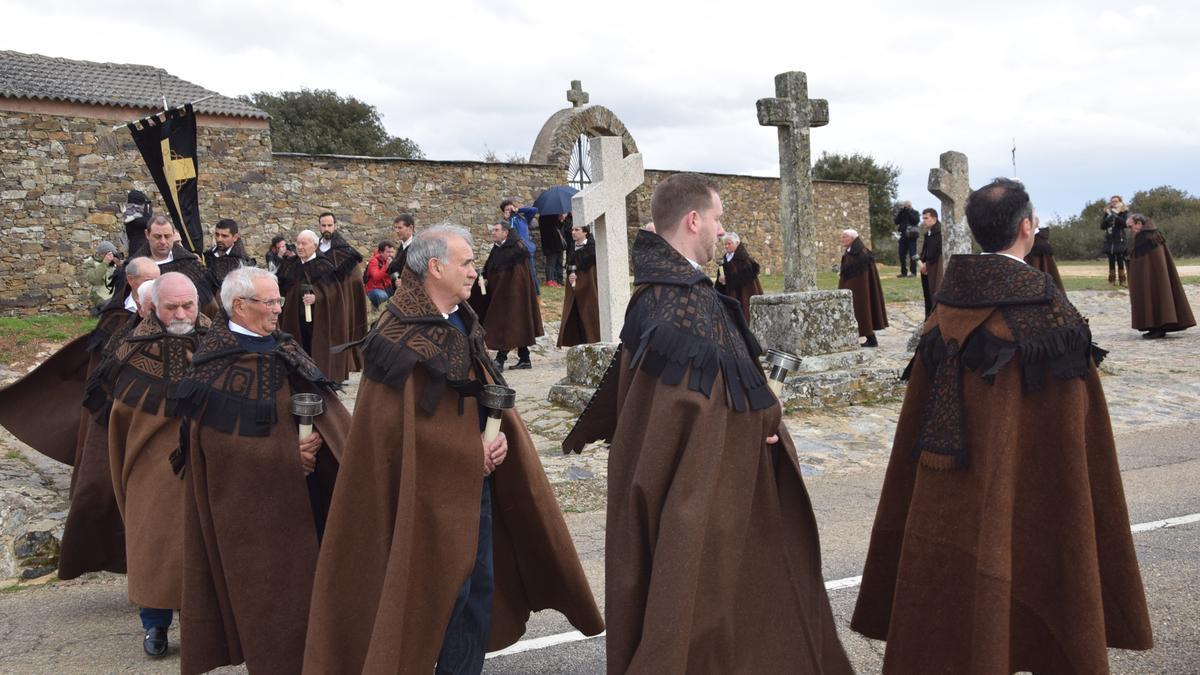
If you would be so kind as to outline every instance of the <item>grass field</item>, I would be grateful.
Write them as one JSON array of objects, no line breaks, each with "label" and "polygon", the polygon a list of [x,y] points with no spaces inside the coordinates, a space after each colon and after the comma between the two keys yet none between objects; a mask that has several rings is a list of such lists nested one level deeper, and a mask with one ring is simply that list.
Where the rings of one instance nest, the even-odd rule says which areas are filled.
[{"label": "grass field", "polygon": [[0,363],[11,364],[25,362],[34,356],[39,349],[48,344],[66,342],[85,332],[90,331],[96,325],[96,318],[88,316],[60,315],[39,315],[30,317],[0,317]]}]

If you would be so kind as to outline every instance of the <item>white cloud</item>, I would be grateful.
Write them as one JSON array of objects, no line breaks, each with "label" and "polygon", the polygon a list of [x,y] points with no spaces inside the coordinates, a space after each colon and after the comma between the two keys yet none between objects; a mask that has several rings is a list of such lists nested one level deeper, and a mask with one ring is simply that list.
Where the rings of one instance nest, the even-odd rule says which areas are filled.
[{"label": "white cloud", "polygon": [[896,3],[853,1],[808,6],[761,1],[671,3],[621,0],[591,5],[537,1],[402,3],[356,1],[335,5],[314,0],[273,3],[219,0],[198,4],[88,3],[75,0],[0,2],[6,25],[54,28],[6,31],[5,48],[89,60],[149,63],[226,95],[302,88],[330,88],[378,106],[391,133],[412,137],[433,159],[476,159],[487,146],[499,154],[527,154],[544,120],[565,103],[570,79],[582,79],[594,102],[612,108],[632,131],[650,167],[774,175],[777,171],[776,130],[757,126],[755,100],[774,95],[773,75],[792,68],[808,72],[811,96],[830,100],[831,122],[812,133],[813,153],[861,151],[902,167],[901,194],[917,203],[933,203],[923,183],[940,153],[951,148],[968,153],[976,184],[995,174],[1011,174],[1011,140],[1016,137],[1018,170],[1045,212],[1071,213],[1094,196],[1167,184],[1200,193],[1198,115],[1200,96],[1193,73],[1200,71],[1200,51],[1193,36],[1200,12],[1191,2],[1129,5],[1113,1],[1052,3],[1018,0],[987,9],[960,2],[921,0]]}]

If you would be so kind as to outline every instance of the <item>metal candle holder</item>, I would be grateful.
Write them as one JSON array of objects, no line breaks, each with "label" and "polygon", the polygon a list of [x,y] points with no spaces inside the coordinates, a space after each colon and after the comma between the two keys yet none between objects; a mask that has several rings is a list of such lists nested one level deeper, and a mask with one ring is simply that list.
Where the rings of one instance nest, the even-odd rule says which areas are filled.
[{"label": "metal candle holder", "polygon": [[[577,272],[577,266],[574,264],[569,264],[567,267],[568,276]],[[575,285],[574,282],[570,282],[571,287],[574,288]]]},{"label": "metal candle holder", "polygon": [[485,384],[479,396],[479,403],[487,409],[487,420],[484,433],[484,439],[486,443],[491,443],[498,436],[503,410],[510,409],[515,406],[516,394],[515,390],[509,387],[495,384]]},{"label": "metal candle holder", "polygon": [[781,395],[782,389],[786,378],[789,372],[798,368],[801,364],[800,356],[774,349],[768,349],[765,359],[767,363],[771,368],[768,378],[768,386],[775,393],[777,397]]},{"label": "metal candle holder", "polygon": [[[314,290],[312,284],[301,284],[301,299],[303,302],[303,296],[309,294],[313,294]],[[306,323],[312,323],[312,305],[304,304],[305,318]]]},{"label": "metal candle holder", "polygon": [[306,439],[312,433],[314,418],[324,413],[324,400],[320,395],[311,393],[299,393],[291,396],[290,403],[290,411],[297,417],[299,425],[298,429],[300,440]]}]

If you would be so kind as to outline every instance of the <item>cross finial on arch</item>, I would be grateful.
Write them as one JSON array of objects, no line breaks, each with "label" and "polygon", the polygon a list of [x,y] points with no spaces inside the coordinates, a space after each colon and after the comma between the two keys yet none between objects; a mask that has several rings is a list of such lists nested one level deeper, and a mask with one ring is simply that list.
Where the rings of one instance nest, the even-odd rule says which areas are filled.
[{"label": "cross finial on arch", "polygon": [[571,89],[566,92],[568,101],[571,102],[573,107],[581,107],[589,103],[589,94],[581,88],[581,80],[571,80]]}]

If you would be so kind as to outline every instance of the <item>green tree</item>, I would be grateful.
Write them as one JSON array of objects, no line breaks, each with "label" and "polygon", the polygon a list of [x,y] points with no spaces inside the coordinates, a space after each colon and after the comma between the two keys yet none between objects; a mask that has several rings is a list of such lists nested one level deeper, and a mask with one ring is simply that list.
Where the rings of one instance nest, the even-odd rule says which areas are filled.
[{"label": "green tree", "polygon": [[[1174,257],[1191,257],[1200,255],[1200,199],[1183,190],[1168,186],[1161,186],[1152,189],[1137,191],[1128,202],[1130,211],[1151,217],[1166,239]],[[1088,202],[1080,212],[1053,224],[1050,234],[1056,258],[1064,260],[1089,260],[1103,258],[1101,252],[1103,236],[1100,226],[1108,201],[1107,196]],[[1127,241],[1132,242],[1132,233],[1127,233]]]},{"label": "green tree", "polygon": [[812,168],[812,178],[817,179],[867,183],[869,187],[869,214],[873,254],[881,261],[893,264],[898,263],[896,247],[891,245],[891,234],[894,229],[894,214],[900,168],[890,163],[879,164],[872,156],[858,153],[848,155],[823,153]]},{"label": "green tree", "polygon": [[390,136],[384,127],[376,107],[349,96],[342,97],[332,90],[304,90],[274,93],[261,91],[239,99],[270,114],[272,142],[274,151],[313,154],[333,154],[384,157],[425,158],[416,142],[407,138]]}]

